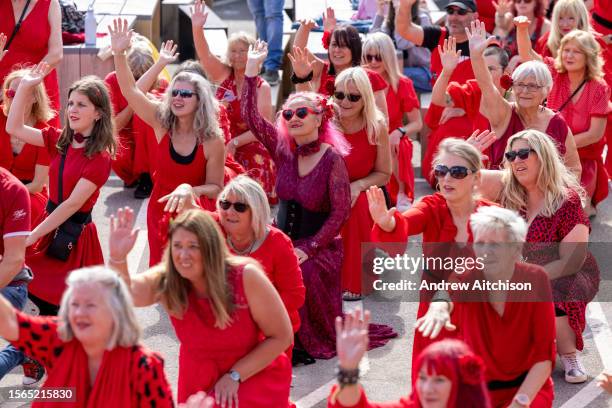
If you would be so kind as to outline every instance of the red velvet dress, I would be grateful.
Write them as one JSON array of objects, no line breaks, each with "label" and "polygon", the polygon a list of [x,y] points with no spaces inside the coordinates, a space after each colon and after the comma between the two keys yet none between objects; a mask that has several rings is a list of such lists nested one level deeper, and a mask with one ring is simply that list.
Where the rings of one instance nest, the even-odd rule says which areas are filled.
[{"label": "red velvet dress", "polygon": [[166,378],[163,367],[163,359],[157,354],[140,345],[129,347],[118,347],[105,351],[93,385],[91,385],[88,358],[81,343],[75,338],[68,342],[64,342],[59,338],[57,317],[33,317],[17,311],[17,318],[19,326],[19,339],[11,343],[17,348],[44,365],[47,371],[47,377],[41,389],[71,388],[74,399],[70,402],[64,400],[57,402],[35,402],[30,405],[34,408],[51,408],[59,406],[69,408],[125,407],[140,408],[169,408],[174,406],[171,388]]},{"label": "red velvet dress", "polygon": [[[216,382],[233,367],[235,363],[251,352],[262,340],[259,328],[251,315],[243,284],[243,266],[230,270],[227,278],[233,293],[235,308],[231,316],[233,322],[225,329],[215,328],[215,319],[209,299],[198,298],[192,290],[189,294],[188,306],[182,318],[170,317],[180,343],[179,359],[178,402],[184,402],[191,395],[199,391],[213,392]],[[249,408],[266,407],[289,407],[289,396],[292,368],[286,353],[282,353],[265,368],[240,384],[238,391],[238,398],[241,407]]]},{"label": "red velvet dress", "polygon": [[[247,175],[257,181],[264,189],[271,205],[275,204],[279,201],[275,191],[276,175],[276,169],[270,155],[260,141],[254,141],[237,149],[234,156],[235,160],[243,166],[247,171]],[[229,121],[230,129],[230,140],[250,130],[249,129],[240,114],[240,100],[233,72],[228,78],[222,82],[217,90],[216,97],[226,109]],[[257,76],[257,87],[259,88],[264,81]]]},{"label": "red velvet dress", "polygon": [[[0,83],[3,83],[5,78],[16,66],[24,64],[36,65],[44,58],[48,51],[48,42],[51,31],[48,19],[51,0],[38,0],[29,6],[30,11],[24,20],[10,47],[9,51],[0,62]],[[16,22],[14,16],[12,0],[0,0],[0,31],[8,36],[12,33]],[[44,79],[45,88],[50,100],[52,109],[59,111],[60,98],[57,72],[54,68]],[[59,117],[57,116],[48,123],[56,127],[60,126]]]},{"label": "red velvet dress", "polygon": [[[28,290],[37,297],[54,305],[59,305],[61,297],[66,287],[65,282],[66,276],[73,270],[78,268],[103,264],[104,261],[95,223],[91,222],[86,225],[68,259],[63,261],[47,255],[46,251],[55,231],[50,232],[27,250],[26,257],[26,263],[33,271],[35,278],[29,285]],[[109,154],[105,152],[95,154],[90,159],[86,157],[84,148],[75,148],[68,146],[63,173],[63,201],[69,197],[80,179],[85,179],[95,184],[97,188],[78,211],[83,212],[91,212],[99,196],[100,190],[109,177],[111,168],[111,159]],[[42,132],[46,149],[51,159],[49,174],[49,199],[54,203],[58,204],[58,176],[61,156],[57,153],[56,144],[61,131],[50,126]],[[45,211],[39,223],[44,221],[49,214]]]},{"label": "red velvet dress", "polygon": [[[419,109],[420,105],[412,82],[409,78],[401,76],[399,80],[397,93],[390,85],[388,88],[386,98],[388,111],[389,133],[393,132],[398,128],[403,126],[403,120],[404,114],[410,112],[414,109]],[[409,197],[411,201],[414,200],[414,170],[412,165],[413,145],[409,137],[402,137],[399,146],[398,161],[399,179],[405,186],[405,194]],[[394,174],[392,175],[387,187],[392,202],[396,203],[399,186]]]},{"label": "red velvet dress", "polygon": [[[329,74],[329,63],[326,61],[321,75],[319,88],[317,92],[325,96],[333,96],[334,91],[335,87],[335,81],[336,75]],[[369,69],[365,68],[364,69],[370,81],[372,87],[373,93],[387,88],[387,84],[383,77],[379,74]]]}]

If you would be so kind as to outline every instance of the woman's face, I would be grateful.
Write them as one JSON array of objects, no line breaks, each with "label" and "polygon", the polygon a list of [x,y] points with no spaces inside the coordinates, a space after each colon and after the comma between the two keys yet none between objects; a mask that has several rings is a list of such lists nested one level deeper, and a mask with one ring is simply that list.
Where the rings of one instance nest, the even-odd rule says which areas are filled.
[{"label": "woman's face", "polygon": [[95,106],[86,95],[78,91],[73,91],[70,95],[67,108],[68,120],[70,128],[75,132],[86,135],[90,134],[96,121],[100,119],[100,115]]},{"label": "woman's face", "polygon": [[240,203],[247,204],[244,200],[239,199],[237,195],[229,192],[222,201],[233,203],[226,211],[221,205],[219,206],[220,222],[223,228],[231,239],[233,235],[243,235],[248,233],[252,233],[252,211],[248,205],[245,212],[238,212],[233,204],[235,203]]},{"label": "woman's face", "polygon": [[[286,124],[289,136],[295,139],[310,135],[317,131],[321,125],[322,119],[322,114],[312,114],[314,110],[310,101],[303,98],[296,98],[287,103],[282,111],[285,112],[292,113],[292,116],[288,121],[283,113],[283,119]],[[306,116],[302,117],[305,112]]]},{"label": "woman's face", "polygon": [[234,41],[228,48],[228,61],[230,66],[236,70],[240,71],[244,71],[246,65],[248,53],[248,44],[241,41]]},{"label": "woman's face", "polygon": [[518,16],[530,16],[534,15],[535,8],[537,3],[535,2],[538,0],[514,0],[514,3],[516,10]]},{"label": "woman's face", "polygon": [[448,153],[442,153],[436,163],[439,165],[445,166],[449,169],[456,166],[464,167],[469,170],[467,176],[461,179],[453,178],[450,171],[446,173],[445,176],[437,178],[440,192],[448,202],[454,202],[471,199],[474,189],[478,182],[478,173],[472,173],[471,170],[473,170],[466,160],[456,155]]},{"label": "woman's face", "polygon": [[496,55],[489,55],[484,57],[487,67],[491,75],[494,84],[499,90],[500,86],[500,80],[504,72],[504,71],[499,61],[499,57]]},{"label": "woman's face", "polygon": [[329,57],[330,61],[336,69],[350,67],[352,64],[352,54],[350,49],[345,45],[339,45],[337,41],[332,37],[329,48]]},{"label": "woman's face", "polygon": [[175,268],[182,277],[190,281],[195,281],[203,278],[203,263],[202,254],[198,238],[195,234],[183,228],[179,228],[172,234],[171,241],[171,258]]},{"label": "woman's face", "polygon": [[568,13],[561,13],[559,17],[558,25],[560,33],[563,36],[573,30],[578,28],[578,21],[579,21],[578,17],[572,14]]},{"label": "woman's face", "polygon": [[[513,174],[521,185],[525,187],[531,186],[536,184],[541,164],[536,152],[530,151],[528,156],[526,159],[522,159],[518,156],[510,163]],[[517,152],[521,150],[525,151],[524,149],[530,150],[531,148],[525,139],[518,139],[512,145],[511,150]]]},{"label": "woman's face", "polygon": [[376,51],[375,47],[371,47],[368,51],[364,51],[364,58],[366,59],[366,63],[365,67],[372,70],[381,75],[385,73],[385,69],[384,64],[382,60],[382,55],[377,51]]},{"label": "woman's face", "polygon": [[586,56],[579,45],[576,40],[569,40],[564,46],[561,52],[561,57],[562,63],[565,69],[569,72],[580,72],[585,70],[587,61],[586,60]]},{"label": "woman's face", "polygon": [[106,290],[96,283],[87,283],[75,286],[72,291],[72,295],[68,304],[68,320],[76,338],[84,345],[106,345],[112,333],[114,326],[112,314],[106,298],[108,294]]},{"label": "woman's face", "polygon": [[488,275],[487,272],[494,273],[501,270],[509,266],[513,266],[518,260],[519,251],[511,251],[511,245],[517,243],[512,243],[508,241],[506,230],[500,229],[485,229],[474,234],[474,248],[476,256],[480,258],[484,266],[485,275]]},{"label": "woman's face", "polygon": [[187,81],[176,81],[173,86],[172,90],[168,92],[172,92],[171,110],[174,115],[180,118],[194,113],[198,108],[198,96],[197,91],[194,85]]},{"label": "woman's face", "polygon": [[445,376],[433,373],[429,375],[423,367],[419,373],[416,383],[416,387],[418,391],[420,402],[423,408],[447,408],[448,403],[452,388],[452,382]]},{"label": "woman's face", "polygon": [[530,75],[514,82],[513,86],[513,90],[516,98],[516,102],[520,108],[527,109],[540,107],[547,95],[543,86],[539,85],[534,75]]},{"label": "woman's face", "polygon": [[[336,103],[340,108],[339,117],[344,120],[352,118],[359,119],[360,115],[362,114],[364,105],[363,96],[352,81],[346,81],[342,84],[335,85],[335,95],[339,93],[344,94],[344,98],[341,100],[334,96]],[[352,102],[349,98],[358,98],[357,101]]]}]

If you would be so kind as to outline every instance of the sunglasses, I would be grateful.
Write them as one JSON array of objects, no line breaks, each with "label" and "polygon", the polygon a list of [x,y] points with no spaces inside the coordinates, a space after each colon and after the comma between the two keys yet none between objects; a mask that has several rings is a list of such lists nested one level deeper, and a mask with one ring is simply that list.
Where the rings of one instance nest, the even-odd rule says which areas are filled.
[{"label": "sunglasses", "polygon": [[244,213],[249,207],[248,204],[243,203],[239,202],[231,202],[226,200],[222,200],[219,202],[219,206],[224,210],[228,210],[233,206],[236,212],[240,213]]},{"label": "sunglasses", "polygon": [[520,149],[517,151],[512,150],[505,153],[505,157],[509,162],[513,162],[516,158],[517,157],[521,159],[522,160],[526,160],[529,156],[531,152],[535,152],[535,150],[528,148],[523,148],[525,149]]},{"label": "sunglasses", "polygon": [[175,97],[179,96],[182,98],[190,98],[197,94],[197,93],[191,90],[181,89],[173,89],[172,92],[172,96]]},{"label": "sunglasses", "polygon": [[370,63],[374,61],[374,60],[378,62],[382,62],[382,58],[381,55],[371,55],[367,54],[369,55],[365,55],[365,58],[368,63]]},{"label": "sunglasses", "polygon": [[5,93],[6,98],[12,99],[16,95],[16,91],[12,89],[7,89],[6,88]]},{"label": "sunglasses", "polygon": [[286,121],[290,121],[293,117],[295,115],[300,119],[304,119],[309,113],[312,114],[317,114],[321,113],[308,107],[299,107],[294,110],[292,109],[286,109],[282,111],[282,115],[283,117]]},{"label": "sunglasses", "polygon": [[448,167],[444,165],[436,165],[434,169],[434,174],[436,178],[442,178],[446,176],[446,174],[450,173],[451,177],[457,179],[463,179],[470,174],[475,173],[475,170],[471,170],[466,167],[462,166],[456,166]]},{"label": "sunglasses", "polygon": [[446,11],[448,15],[452,15],[457,14],[461,16],[465,16],[466,14],[470,12],[470,11],[466,9],[454,8],[447,8]]},{"label": "sunglasses", "polygon": [[344,100],[346,98],[351,102],[357,102],[363,97],[359,94],[353,94],[341,92],[335,92],[334,94],[334,98],[340,101]]}]

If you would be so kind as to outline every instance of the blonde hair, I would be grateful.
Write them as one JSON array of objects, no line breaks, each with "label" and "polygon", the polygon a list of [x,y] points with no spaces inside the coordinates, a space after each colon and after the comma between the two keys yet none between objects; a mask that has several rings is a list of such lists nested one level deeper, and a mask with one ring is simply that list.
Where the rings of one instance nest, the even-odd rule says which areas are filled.
[{"label": "blonde hair", "polygon": [[440,144],[437,152],[433,160],[434,165],[440,164],[440,157],[444,154],[451,154],[461,158],[467,162],[471,171],[478,172],[483,168],[481,153],[472,145],[464,140],[459,138],[450,137],[443,140]]},{"label": "blonde hair", "polygon": [[254,46],[257,40],[251,35],[244,31],[238,31],[240,32],[233,33],[228,39],[225,59],[225,63],[230,66],[229,61],[230,48],[236,43],[241,43],[246,44],[247,48],[252,45]]},{"label": "blonde hair", "polygon": [[131,347],[139,343],[141,338],[141,329],[135,314],[133,301],[129,290],[124,282],[114,271],[102,266],[83,268],[75,270],[66,279],[67,287],[62,297],[58,314],[59,321],[58,334],[62,341],[69,342],[74,338],[74,331],[70,324],[69,317],[70,305],[73,293],[76,288],[83,285],[97,285],[106,293],[103,297],[110,311],[113,321],[113,329],[106,349],[111,350],[117,347]]},{"label": "blonde hair", "polygon": [[[31,91],[34,97],[34,102],[29,113],[30,113],[36,122],[47,122],[55,116],[55,112],[51,109],[49,100],[44,83],[41,83],[35,86]],[[7,91],[14,80],[22,78],[30,72],[30,69],[24,68],[11,71],[5,78],[2,87],[3,96],[5,96]],[[5,116],[8,116],[9,111],[12,100],[8,98],[4,98],[3,103],[3,112]]]},{"label": "blonde hair", "polygon": [[383,131],[387,131],[386,119],[383,113],[376,106],[374,94],[370,81],[364,69],[360,67],[352,67],[344,70],[335,78],[335,88],[342,86],[346,92],[348,83],[352,82],[357,89],[363,100],[363,107],[362,114],[365,120],[366,126],[366,131],[369,143],[373,145],[378,144],[379,138],[379,134]]},{"label": "blonde hair", "polygon": [[568,14],[573,16],[578,20],[576,29],[584,31],[591,31],[591,26],[589,20],[589,14],[583,0],[559,0],[555,5],[552,13],[550,33],[548,38],[547,45],[553,57],[556,57],[558,52],[560,43],[563,36],[559,28],[559,21],[562,14],[564,15]]},{"label": "blonde hair", "polygon": [[[546,217],[550,217],[554,215],[566,200],[570,190],[576,191],[584,200],[585,192],[575,175],[565,166],[553,141],[545,133],[532,129],[528,129],[511,136],[507,142],[506,151],[511,150],[515,140],[525,140],[530,148],[534,150],[539,160],[540,166],[536,182],[537,188],[544,193],[544,204],[540,214]],[[502,178],[503,184],[500,202],[502,206],[516,211],[527,210],[527,192],[513,173],[511,163],[504,157],[502,164],[503,172]]]},{"label": "blonde hair", "polygon": [[268,221],[271,217],[271,212],[267,197],[263,189],[260,184],[251,178],[245,175],[239,175],[228,183],[218,197],[217,202],[217,210],[219,211],[219,205],[220,201],[225,200],[229,194],[233,194],[242,202],[248,205],[251,211],[251,227],[254,233],[256,241],[264,238],[267,230]]},{"label": "blonde hair", "polygon": [[146,71],[154,65],[155,61],[151,49],[147,43],[138,42],[130,48],[127,57],[129,67],[133,74],[135,79],[139,79]]},{"label": "blonde hair", "polygon": [[600,46],[591,32],[577,30],[573,30],[564,36],[560,43],[558,54],[555,59],[555,67],[559,73],[565,73],[566,70],[562,62],[562,50],[569,41],[575,41],[579,49],[585,56],[585,80],[598,80],[603,78],[603,59],[601,56],[601,48]]},{"label": "blonde hair", "polygon": [[395,93],[397,92],[400,78],[403,76],[400,70],[396,54],[396,50],[392,40],[388,35],[382,32],[377,32],[367,36],[363,45],[362,64],[367,64],[366,56],[370,50],[374,50],[377,54],[381,56],[384,69],[389,78],[390,84]]}]

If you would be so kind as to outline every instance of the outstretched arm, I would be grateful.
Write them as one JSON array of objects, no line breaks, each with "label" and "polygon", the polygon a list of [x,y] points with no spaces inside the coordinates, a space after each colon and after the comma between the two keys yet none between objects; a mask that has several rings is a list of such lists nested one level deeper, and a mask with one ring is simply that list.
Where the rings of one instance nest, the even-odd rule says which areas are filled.
[{"label": "outstretched arm", "polygon": [[209,46],[204,34],[204,28],[208,15],[205,11],[205,4],[198,0],[191,9],[192,29],[194,44],[199,61],[209,79],[213,82],[220,83],[231,74],[231,67],[222,62],[220,58],[210,52]]},{"label": "outstretched arm", "polygon": [[395,19],[395,27],[397,32],[404,38],[412,42],[418,46],[422,45],[424,38],[424,32],[422,27],[412,22],[412,13],[411,9],[416,0],[400,0],[400,6]]},{"label": "outstretched arm", "polygon": [[516,27],[516,33],[518,50],[519,56],[521,61],[524,62],[532,60],[536,60],[541,61],[542,57],[537,53],[533,50],[529,33],[529,27],[531,22],[524,16],[519,16],[514,19],[514,24]]},{"label": "outstretched arm", "polygon": [[459,62],[461,55],[461,50],[457,51],[456,46],[456,41],[455,37],[450,37],[444,40],[443,46],[438,46],[440,58],[443,68],[440,75],[436,81],[432,90],[432,96],[431,103],[440,106],[447,106],[447,95],[446,91],[451,77]]}]

